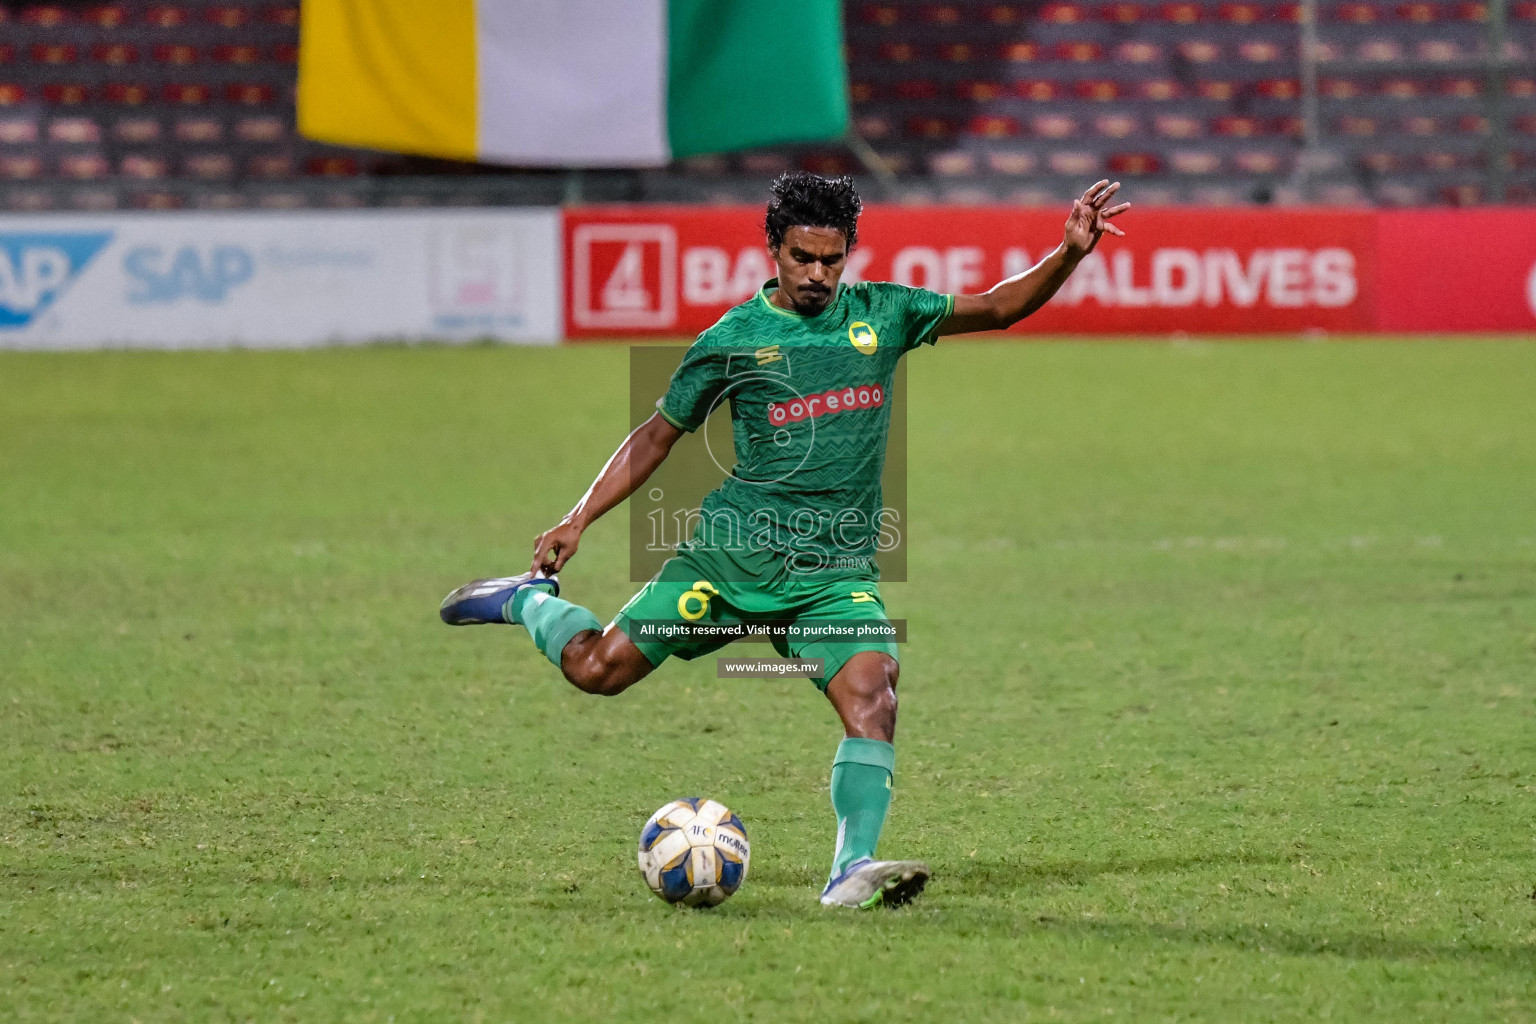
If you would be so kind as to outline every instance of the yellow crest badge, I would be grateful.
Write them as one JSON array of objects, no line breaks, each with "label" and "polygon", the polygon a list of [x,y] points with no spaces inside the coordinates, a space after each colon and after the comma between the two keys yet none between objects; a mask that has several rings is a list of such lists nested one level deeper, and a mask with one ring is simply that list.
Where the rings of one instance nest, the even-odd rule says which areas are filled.
[{"label": "yellow crest badge", "polygon": [[873,327],[863,321],[856,321],[850,325],[848,332],[849,340],[856,349],[865,355],[872,354],[876,351],[878,343],[878,336]]}]

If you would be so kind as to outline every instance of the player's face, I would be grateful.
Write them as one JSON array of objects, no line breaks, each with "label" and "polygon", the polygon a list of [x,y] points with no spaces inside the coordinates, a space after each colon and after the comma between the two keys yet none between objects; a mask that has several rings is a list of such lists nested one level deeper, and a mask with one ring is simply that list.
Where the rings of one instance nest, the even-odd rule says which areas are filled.
[{"label": "player's face", "polygon": [[777,249],[769,251],[777,265],[779,290],[775,297],[783,305],[803,315],[813,316],[823,311],[836,293],[837,285],[846,265],[847,249],[846,238],[841,230],[823,227],[794,226],[786,230],[783,241]]}]

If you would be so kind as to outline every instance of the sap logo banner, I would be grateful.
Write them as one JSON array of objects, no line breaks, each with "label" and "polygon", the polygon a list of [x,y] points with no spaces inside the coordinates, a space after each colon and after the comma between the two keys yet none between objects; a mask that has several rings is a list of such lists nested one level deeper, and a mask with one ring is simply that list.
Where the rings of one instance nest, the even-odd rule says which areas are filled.
[{"label": "sap logo banner", "polygon": [[50,306],[112,237],[111,232],[83,232],[79,233],[0,233],[0,329],[24,328]]},{"label": "sap logo banner", "polygon": [[170,252],[159,246],[146,245],[131,248],[124,257],[124,270],[134,282],[126,297],[130,303],[142,305],[173,302],[185,298],[193,298],[208,303],[222,303],[232,289],[249,281],[254,276],[255,262],[249,251],[238,246],[215,246],[208,250],[186,245]]}]

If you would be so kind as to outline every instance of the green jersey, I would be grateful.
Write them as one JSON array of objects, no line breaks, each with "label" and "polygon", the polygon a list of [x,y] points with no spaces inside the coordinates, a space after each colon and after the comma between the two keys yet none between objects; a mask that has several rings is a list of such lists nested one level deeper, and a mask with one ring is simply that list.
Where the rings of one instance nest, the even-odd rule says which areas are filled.
[{"label": "green jersey", "polygon": [[802,576],[838,572],[874,578],[874,557],[882,530],[897,527],[882,504],[881,485],[889,428],[892,386],[898,361],[908,350],[936,341],[936,327],[953,312],[953,297],[891,283],[861,283],[842,286],[829,306],[816,316],[804,316],[770,302],[777,280],[769,280],[754,298],[730,310],[691,346],[657,407],[661,415],[680,430],[696,431],[724,401],[731,405],[735,465],[723,483],[706,497],[689,548],[731,551],[741,564],[760,566],[760,574]]}]

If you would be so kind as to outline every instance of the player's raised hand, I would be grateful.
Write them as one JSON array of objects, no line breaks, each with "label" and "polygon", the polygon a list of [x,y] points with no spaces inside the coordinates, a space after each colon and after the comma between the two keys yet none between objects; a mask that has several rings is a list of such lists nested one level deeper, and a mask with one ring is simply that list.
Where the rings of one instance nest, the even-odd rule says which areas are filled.
[{"label": "player's raised hand", "polygon": [[579,545],[581,530],[574,522],[565,519],[555,527],[539,535],[535,541],[534,554],[531,566],[531,571],[552,574],[560,571],[575,553]]},{"label": "player's raised hand", "polygon": [[1064,245],[1077,256],[1084,256],[1093,250],[1105,232],[1123,237],[1125,233],[1109,221],[1131,207],[1128,202],[1111,207],[1107,204],[1121,187],[1119,182],[1101,180],[1092,186],[1076,201],[1065,225]]}]

